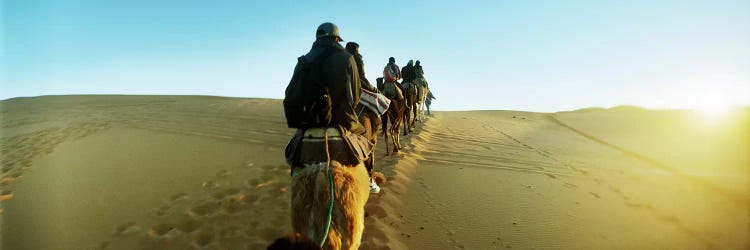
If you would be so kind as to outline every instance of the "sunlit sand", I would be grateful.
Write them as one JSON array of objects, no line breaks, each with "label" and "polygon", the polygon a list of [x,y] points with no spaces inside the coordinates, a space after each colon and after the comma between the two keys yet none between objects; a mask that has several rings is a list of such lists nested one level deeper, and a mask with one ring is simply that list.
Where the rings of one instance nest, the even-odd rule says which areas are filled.
[{"label": "sunlit sand", "polygon": [[[705,109],[716,117],[697,115],[695,111],[647,110],[635,106],[553,113],[496,111],[435,112],[410,135],[403,137],[404,149],[399,156],[384,157],[383,143],[378,144],[376,171],[382,172],[387,180],[379,194],[372,195],[366,207],[365,229],[362,249],[614,249],[750,249],[748,240],[750,219],[750,158],[750,109]],[[292,132],[285,124],[280,100],[182,96],[50,96],[2,100],[0,207],[2,249],[264,249],[272,240],[289,232],[289,169],[284,162],[282,150]],[[715,121],[713,126],[700,125],[700,120]]]}]

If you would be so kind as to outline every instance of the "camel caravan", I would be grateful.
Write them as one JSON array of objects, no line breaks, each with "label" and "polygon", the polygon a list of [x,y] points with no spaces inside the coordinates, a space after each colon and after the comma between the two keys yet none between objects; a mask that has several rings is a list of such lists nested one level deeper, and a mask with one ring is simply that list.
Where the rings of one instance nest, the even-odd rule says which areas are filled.
[{"label": "camel caravan", "polygon": [[[399,69],[392,56],[384,69],[383,77],[377,78],[377,87],[371,85],[365,76],[362,57],[359,53],[359,44],[352,42],[347,43],[345,48],[339,44],[342,40],[337,26],[331,23],[323,23],[316,29],[316,40],[308,53],[298,58],[292,77],[286,89],[283,104],[288,126],[297,130],[285,148],[285,157],[291,168],[291,218],[294,234],[276,240],[267,249],[358,249],[364,228],[364,208],[370,194],[380,192],[380,185],[384,180],[382,174],[373,172],[378,131],[382,126],[382,133],[386,143],[386,156],[399,153],[401,128],[404,136],[414,130],[416,122],[425,121],[425,106],[429,112],[430,92],[419,60],[415,65],[411,59],[404,68]],[[389,135],[392,143],[392,152],[388,143]]]}]

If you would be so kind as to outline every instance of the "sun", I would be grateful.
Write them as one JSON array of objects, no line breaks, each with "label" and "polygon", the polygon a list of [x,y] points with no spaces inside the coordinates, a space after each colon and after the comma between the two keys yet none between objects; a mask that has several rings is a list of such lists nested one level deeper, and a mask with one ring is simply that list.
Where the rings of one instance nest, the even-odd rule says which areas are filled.
[{"label": "sun", "polygon": [[696,104],[694,108],[698,115],[699,115],[705,119],[718,120],[726,117],[730,114],[732,110],[732,106],[725,96],[718,93],[704,93],[702,98],[698,99]]}]

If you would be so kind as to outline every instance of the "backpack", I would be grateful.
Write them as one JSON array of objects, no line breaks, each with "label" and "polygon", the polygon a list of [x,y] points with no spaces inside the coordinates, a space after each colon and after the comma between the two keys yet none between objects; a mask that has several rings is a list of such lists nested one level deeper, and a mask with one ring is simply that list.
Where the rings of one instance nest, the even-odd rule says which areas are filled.
[{"label": "backpack", "polygon": [[395,72],[394,73],[390,64],[385,67],[383,72],[384,78],[386,82],[395,82],[397,79],[395,75],[394,76]]},{"label": "backpack", "polygon": [[294,73],[286,89],[283,104],[288,127],[295,128],[325,127],[330,125],[332,120],[332,106],[328,88],[324,86],[323,77],[320,64],[337,50],[336,48],[329,48],[311,62],[304,56],[299,57]]}]

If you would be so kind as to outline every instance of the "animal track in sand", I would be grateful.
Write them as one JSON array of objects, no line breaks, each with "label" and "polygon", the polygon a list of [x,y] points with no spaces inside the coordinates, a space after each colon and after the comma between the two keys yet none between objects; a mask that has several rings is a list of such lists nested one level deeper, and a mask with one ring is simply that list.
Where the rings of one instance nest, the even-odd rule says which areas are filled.
[{"label": "animal track in sand", "polygon": [[229,176],[229,171],[225,170],[220,170],[216,172],[215,176],[218,178],[224,178]]},{"label": "animal track in sand", "polygon": [[229,214],[236,214],[240,212],[245,208],[246,208],[246,205],[242,203],[240,199],[232,197],[223,200],[221,205],[225,212]]},{"label": "animal track in sand", "polygon": [[203,247],[213,242],[215,238],[215,233],[211,230],[206,229],[202,229],[202,230],[197,231],[192,234],[192,239],[194,243],[195,244],[200,247]]},{"label": "animal track in sand", "polygon": [[2,166],[2,173],[6,173],[14,169],[14,166],[9,164]]},{"label": "animal track in sand", "polygon": [[116,227],[115,232],[115,234],[124,234],[137,230],[136,223],[134,222],[129,222],[127,223],[126,223]]},{"label": "animal track in sand", "polygon": [[0,178],[0,186],[4,186],[9,184],[15,181],[16,179],[16,178],[8,176],[4,177],[3,176],[1,180]]},{"label": "animal track in sand", "polygon": [[256,194],[249,193],[245,193],[241,198],[241,200],[247,204],[254,204],[258,199],[258,195]]},{"label": "animal track in sand", "polygon": [[579,187],[577,185],[566,182],[563,184],[565,187],[571,188],[575,188]]},{"label": "animal track in sand", "polygon": [[14,195],[12,190],[2,190],[4,191],[0,191],[0,201],[3,201],[11,199]]},{"label": "animal track in sand", "polygon": [[190,218],[186,218],[186,219],[178,224],[177,224],[176,228],[180,231],[184,233],[189,233],[193,232],[202,226],[202,223],[194,219]]},{"label": "animal track in sand", "polygon": [[207,181],[205,181],[202,183],[202,187],[208,189],[212,189],[217,187],[218,185],[215,181],[209,180]]},{"label": "animal track in sand", "polygon": [[189,198],[187,194],[182,192],[174,194],[170,197],[170,201],[174,202],[182,200]]},{"label": "animal track in sand", "polygon": [[152,226],[149,232],[150,236],[157,237],[162,236],[174,229],[175,229],[175,226],[171,224],[159,224]]},{"label": "animal track in sand", "polygon": [[167,205],[164,205],[155,210],[155,215],[160,217],[166,215],[168,211],[171,207]]},{"label": "animal track in sand", "polygon": [[225,188],[223,189],[217,190],[212,193],[211,196],[216,200],[220,200],[227,196],[233,195],[239,193],[239,189],[237,188]]},{"label": "animal track in sand", "polygon": [[18,172],[15,172],[11,174],[10,173],[10,177],[15,178],[13,179],[17,179],[23,175],[24,174],[20,171],[16,171]]},{"label": "animal track in sand", "polygon": [[382,229],[378,228],[374,228],[372,229],[371,230],[370,235],[377,240],[379,240],[381,244],[382,243],[386,244],[390,241],[385,233]]},{"label": "animal track in sand", "polygon": [[216,211],[220,206],[220,202],[216,201],[209,201],[195,206],[190,209],[191,213],[197,216],[204,216],[209,215]]}]

